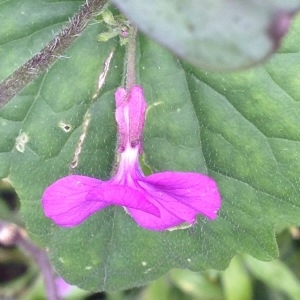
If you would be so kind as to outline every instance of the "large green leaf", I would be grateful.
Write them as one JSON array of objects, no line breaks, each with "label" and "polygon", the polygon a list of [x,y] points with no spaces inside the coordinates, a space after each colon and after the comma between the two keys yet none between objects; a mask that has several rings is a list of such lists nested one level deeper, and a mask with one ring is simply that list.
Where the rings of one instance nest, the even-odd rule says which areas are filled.
[{"label": "large green leaf", "polygon": [[116,5],[144,32],[166,46],[176,54],[201,67],[217,70],[231,70],[255,64],[270,56],[279,46],[282,36],[287,32],[292,15],[300,8],[300,0],[287,0],[265,1],[246,0],[242,1],[236,0],[231,1],[223,0],[214,1],[208,0],[191,0],[187,1],[177,0],[154,0],[150,1],[130,0],[112,0]]},{"label": "large green leaf", "polygon": [[[298,20],[293,31],[280,52],[265,66],[245,72],[229,74],[207,73],[183,63],[166,50],[144,36],[139,34],[137,54],[137,80],[144,88],[149,107],[145,131],[145,151],[143,159],[153,172],[162,170],[195,171],[207,173],[216,179],[222,193],[223,203],[218,219],[212,223],[200,216],[196,225],[188,229],[162,232],[153,232],[142,229],[119,207],[112,207],[95,214],[80,226],[68,229],[57,227],[44,217],[40,199],[45,187],[57,179],[70,173],[82,174],[105,179],[109,178],[113,166],[116,138],[116,127],[114,119],[114,92],[123,80],[124,50],[115,39],[107,42],[97,42],[97,34],[107,30],[103,24],[92,22],[64,54],[65,59],[58,60],[17,95],[0,111],[0,177],[9,180],[16,189],[22,204],[21,210],[27,227],[33,238],[46,247],[56,270],[68,281],[85,289],[98,290],[117,290],[145,284],[173,268],[186,268],[197,271],[209,268],[224,269],[235,253],[248,253],[262,260],[270,260],[277,256],[274,228],[278,225],[300,223],[299,193],[300,149],[300,114],[298,102],[300,93],[296,78],[300,76],[300,71],[295,62],[299,61],[299,42],[295,43],[300,24]],[[100,74],[104,75],[105,65],[109,67],[104,85],[99,91],[98,80]]]}]

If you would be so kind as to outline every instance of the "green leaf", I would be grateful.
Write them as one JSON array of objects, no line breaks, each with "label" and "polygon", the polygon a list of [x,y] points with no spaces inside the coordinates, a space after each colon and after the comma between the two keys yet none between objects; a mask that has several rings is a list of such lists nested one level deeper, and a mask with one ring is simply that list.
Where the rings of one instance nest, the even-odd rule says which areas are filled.
[{"label": "green leaf", "polygon": [[146,300],[156,299],[167,300],[172,299],[170,296],[172,287],[168,282],[166,276],[164,276],[160,278],[151,283],[145,288],[141,294],[142,294],[139,298],[139,299]]},{"label": "green leaf", "polygon": [[[208,73],[181,62],[166,50],[144,36],[139,34],[137,54],[137,80],[144,88],[148,104],[143,161],[153,172],[165,170],[204,172],[216,179],[220,188],[223,203],[218,219],[212,223],[200,216],[196,225],[188,229],[162,232],[147,231],[139,227],[121,207],[111,207],[95,214],[80,226],[73,228],[59,228],[44,216],[40,200],[45,188],[55,180],[70,173],[82,174],[103,179],[109,179],[113,167],[116,144],[116,125],[114,119],[114,92],[123,80],[124,50],[115,39],[105,43],[97,42],[97,35],[108,30],[104,24],[91,22],[64,55],[9,102],[0,112],[0,177],[9,180],[17,191],[21,201],[21,211],[32,237],[46,247],[56,270],[69,282],[87,290],[118,290],[142,285],[159,277],[172,268],[185,268],[195,271],[211,268],[224,269],[236,253],[248,253],[261,260],[271,260],[278,255],[274,231],[276,224],[300,224],[299,194],[300,148],[300,114],[298,102],[300,93],[296,78],[300,76],[294,61],[299,61],[299,42],[288,38],[281,51],[267,65],[245,72],[229,74]],[[105,83],[99,91],[99,75],[106,75]],[[293,32],[300,28],[298,19]],[[292,69],[287,72],[286,64]],[[107,75],[104,66],[108,67]]]},{"label": "green leaf", "polygon": [[262,262],[255,259],[249,256],[247,256],[245,261],[247,266],[256,278],[261,279],[264,283],[272,288],[282,291],[292,299],[297,300],[300,296],[300,292],[299,281],[289,269],[286,265],[278,260],[271,262]]},{"label": "green leaf", "polygon": [[241,300],[239,299],[249,300],[253,299],[252,284],[252,280],[244,265],[244,261],[242,260],[240,256],[237,256],[232,259],[228,268],[221,274],[222,284],[224,291],[224,299],[229,300]]},{"label": "green leaf", "polygon": [[223,299],[222,290],[216,279],[211,276],[208,273],[206,274],[191,272],[187,270],[172,270],[170,273],[170,278],[174,284],[176,286],[182,290],[187,297],[187,299],[213,299],[217,300],[219,299]]},{"label": "green leaf", "polygon": [[189,1],[175,0],[171,1],[165,0],[140,1],[136,0],[112,0],[116,5],[145,33],[167,47],[179,56],[200,67],[217,70],[231,70],[256,64],[268,57],[278,48],[281,39],[288,29],[290,18],[300,6],[299,0],[255,1],[251,0],[243,1],[231,1],[221,0],[217,1],[203,0],[195,0]]}]

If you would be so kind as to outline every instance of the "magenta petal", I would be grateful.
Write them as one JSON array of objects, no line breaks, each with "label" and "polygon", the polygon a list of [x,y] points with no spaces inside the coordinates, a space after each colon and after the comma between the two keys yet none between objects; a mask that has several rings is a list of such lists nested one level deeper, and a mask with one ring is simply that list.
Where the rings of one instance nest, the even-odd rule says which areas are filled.
[{"label": "magenta petal", "polygon": [[143,211],[130,208],[127,209],[129,213],[136,222],[140,226],[146,229],[152,230],[159,231],[165,230],[179,225],[186,221],[175,216],[171,213],[162,207],[158,204],[157,203],[157,207],[159,208],[160,213],[160,217],[157,217],[153,215],[147,213]]},{"label": "magenta petal", "polygon": [[[221,197],[216,182],[211,178],[206,175],[197,173],[187,172],[164,172],[162,173],[158,173],[148,176],[145,181],[175,199],[180,203],[197,211],[204,215],[208,218],[213,220],[217,217],[217,213],[221,206]],[[167,208],[168,204],[162,200],[158,200],[162,205]],[[177,208],[172,206],[173,212]]]},{"label": "magenta petal", "polygon": [[116,108],[117,108],[122,105],[123,105],[126,100],[126,98],[127,94],[125,89],[121,87],[119,87],[115,93]]},{"label": "magenta petal", "polygon": [[149,201],[147,199],[142,191],[136,190],[128,186],[124,185],[120,185],[109,182],[105,182],[100,185],[94,188],[88,193],[87,198],[89,200],[95,201],[99,201],[102,203],[107,203],[107,205],[116,205],[123,206],[127,208],[132,208],[149,213],[149,214],[154,215],[159,217],[160,213],[159,209],[153,204]]},{"label": "magenta petal", "polygon": [[115,94],[116,106],[115,117],[118,125],[118,129],[119,143],[123,152],[128,141],[133,147],[140,143],[142,133],[144,125],[146,108],[147,106],[144,96],[143,89],[139,86],[136,85],[132,87],[127,95],[125,88],[118,88]]},{"label": "magenta petal", "polygon": [[147,105],[144,97],[143,90],[140,86],[133,86],[130,91],[128,102],[129,108],[129,115],[130,125],[129,138],[131,142],[140,140],[141,134],[143,130],[145,118],[145,114]]},{"label": "magenta petal", "polygon": [[95,212],[104,208],[110,204],[94,201],[87,201],[87,195],[91,189],[102,184],[102,181],[90,177],[75,175],[69,175],[71,176],[63,177],[55,182],[46,189],[42,197],[42,203],[45,215],[49,218],[52,219],[55,224],[65,227],[70,227],[78,225]]},{"label": "magenta petal", "polygon": [[158,218],[136,210],[128,209],[129,212],[139,225],[145,228],[153,230],[164,230],[182,223],[187,222],[193,224],[196,218],[199,213],[211,219],[215,219],[218,211],[221,205],[221,198],[216,184],[214,180],[205,175],[196,173],[166,172],[151,175],[142,180],[139,180],[139,184],[148,194],[147,199],[159,208],[161,216]]},{"label": "magenta petal", "polygon": [[124,113],[124,110],[127,102],[126,101],[126,95],[127,97],[126,90],[123,88],[119,87],[116,92],[115,95],[116,106],[115,117],[116,121],[118,125],[118,137],[120,146],[124,148],[126,146],[128,135],[127,137],[128,125],[128,121],[126,121]]}]

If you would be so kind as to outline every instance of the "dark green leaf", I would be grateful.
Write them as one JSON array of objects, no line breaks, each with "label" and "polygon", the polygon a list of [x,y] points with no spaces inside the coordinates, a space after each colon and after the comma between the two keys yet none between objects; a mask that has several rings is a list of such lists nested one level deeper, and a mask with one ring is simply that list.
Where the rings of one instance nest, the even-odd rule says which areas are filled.
[{"label": "dark green leaf", "polygon": [[[70,173],[82,174],[105,179],[109,178],[113,167],[116,139],[116,127],[114,119],[114,92],[123,80],[124,49],[119,46],[117,39],[105,43],[97,42],[98,33],[108,31],[103,24],[91,23],[83,33],[55,64],[24,89],[0,111],[0,177],[9,180],[16,189],[22,204],[21,210],[28,229],[36,240],[46,246],[57,271],[69,282],[91,290],[117,290],[145,284],[173,268],[186,268],[197,271],[209,268],[224,269],[235,253],[248,253],[262,260],[270,260],[277,256],[277,247],[274,236],[274,227],[279,224],[300,224],[299,198],[300,144],[300,113],[299,109],[300,89],[295,78],[300,76],[295,62],[299,61],[299,45],[288,39],[281,51],[265,66],[241,73],[225,74],[207,73],[183,63],[155,43],[140,34],[138,42],[138,81],[144,88],[149,107],[145,131],[145,152],[143,159],[152,171],[172,170],[179,171],[195,171],[207,173],[217,180],[222,194],[223,204],[219,218],[212,223],[199,216],[197,224],[189,229],[161,232],[153,232],[142,229],[119,207],[112,207],[95,214],[80,226],[68,229],[57,227],[44,217],[40,200],[44,189],[55,180]],[[98,79],[112,54],[104,87],[98,90]],[[295,33],[300,25],[298,21],[295,25]],[[292,68],[287,72],[286,63]]]}]

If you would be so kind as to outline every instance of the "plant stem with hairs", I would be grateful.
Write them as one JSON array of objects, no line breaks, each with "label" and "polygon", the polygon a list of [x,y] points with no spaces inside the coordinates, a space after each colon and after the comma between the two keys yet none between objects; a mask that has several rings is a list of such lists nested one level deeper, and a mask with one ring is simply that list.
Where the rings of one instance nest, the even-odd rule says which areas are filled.
[{"label": "plant stem with hairs", "polygon": [[50,67],[65,51],[83,31],[91,19],[93,19],[95,13],[97,13],[101,11],[108,1],[106,0],[88,0],[70,20],[68,23],[55,38],[46,45],[40,52],[35,55],[28,61],[2,82],[0,84],[0,108],[10,101],[16,94],[39,75]]},{"label": "plant stem with hairs", "polygon": [[14,245],[18,246],[22,249],[33,258],[39,267],[43,276],[44,280],[46,294],[48,300],[60,300],[56,283],[56,277],[54,273],[51,265],[45,251],[35,245],[28,239],[26,231],[22,228],[12,223],[8,223],[4,221],[0,220],[0,243],[7,246]]}]

